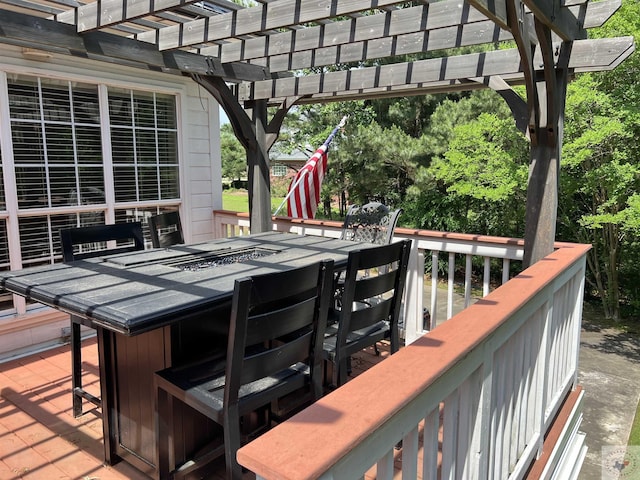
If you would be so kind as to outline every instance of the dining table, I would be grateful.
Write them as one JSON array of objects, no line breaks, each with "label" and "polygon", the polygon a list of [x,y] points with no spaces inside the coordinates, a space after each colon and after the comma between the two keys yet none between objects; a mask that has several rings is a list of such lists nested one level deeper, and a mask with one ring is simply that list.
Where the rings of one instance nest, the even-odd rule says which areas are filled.
[{"label": "dining table", "polygon": [[[108,465],[124,460],[152,477],[157,477],[156,459],[153,373],[164,368],[193,362],[225,347],[231,300],[236,279],[305,265],[325,259],[333,259],[336,269],[345,268],[349,252],[368,245],[326,237],[277,232],[266,232],[198,243],[109,255],[71,262],[0,272],[0,286],[9,291],[40,303],[80,317],[95,326],[97,333],[105,460]],[[183,436],[197,442],[198,437],[210,434],[200,418],[195,417],[181,424]]]}]

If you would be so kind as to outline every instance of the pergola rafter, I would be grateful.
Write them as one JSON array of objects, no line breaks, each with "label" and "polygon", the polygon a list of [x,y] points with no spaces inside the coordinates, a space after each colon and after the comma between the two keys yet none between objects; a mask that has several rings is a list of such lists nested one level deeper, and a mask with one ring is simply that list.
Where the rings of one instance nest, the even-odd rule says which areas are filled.
[{"label": "pergola rafter", "polygon": [[[532,263],[551,251],[555,234],[558,173],[567,82],[578,72],[612,69],[631,54],[635,47],[632,37],[588,39],[587,29],[602,25],[620,6],[622,0],[468,0],[461,2],[449,0],[405,2],[390,0],[259,0],[257,6],[245,8],[226,0],[88,0],[79,4],[68,0],[0,0],[0,42],[57,53],[191,77],[213,95],[227,112],[236,134],[246,148],[249,167],[251,221],[254,232],[270,229],[268,150],[277,138],[284,117],[292,105],[492,88],[508,102],[517,124],[531,139],[531,165],[527,205],[525,263]],[[432,57],[408,62],[401,56],[427,53]],[[465,47],[488,45],[482,53],[463,53]],[[515,85],[525,85],[526,98],[521,98],[511,88]],[[267,121],[267,106],[278,106],[276,116]],[[497,49],[497,43],[512,41],[516,48]]]},{"label": "pergola rafter", "polygon": [[[420,93],[430,93],[430,86],[434,85],[434,91],[441,91],[443,83],[461,80],[473,80],[479,77],[500,76],[511,84],[524,84],[525,74],[521,62],[521,58],[517,49],[508,49],[463,55],[452,57],[443,57],[410,62],[406,62],[300,76],[280,78],[241,84],[238,97],[241,101],[254,100],[276,100],[291,96],[306,96],[306,102],[313,101],[315,94],[319,97],[337,92],[352,99],[357,99],[359,93],[367,94],[374,89],[391,90],[400,95],[406,90],[420,89]],[[585,40],[574,42],[569,67],[576,71],[606,70],[633,47],[633,37],[623,37],[615,39]],[[543,63],[541,53],[532,56],[532,63]],[[594,52],[599,62],[594,64]]]}]

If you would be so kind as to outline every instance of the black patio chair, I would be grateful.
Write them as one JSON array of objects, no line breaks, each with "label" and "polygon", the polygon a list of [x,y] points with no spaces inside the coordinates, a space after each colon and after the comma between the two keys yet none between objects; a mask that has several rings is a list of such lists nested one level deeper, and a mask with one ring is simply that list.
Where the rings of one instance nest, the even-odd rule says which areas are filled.
[{"label": "black patio chair", "polygon": [[[221,455],[225,455],[227,478],[238,479],[242,477],[242,470],[236,459],[236,452],[246,440],[241,427],[241,419],[300,389],[308,388],[312,401],[322,396],[322,342],[330,300],[333,261],[329,260],[300,268],[236,280],[233,297],[226,359],[220,357],[191,365],[168,368],[154,374],[154,387],[157,393],[157,462],[159,478],[182,478],[193,473]],[[178,399],[223,427],[223,443],[219,438],[201,449],[179,466],[171,464],[179,454],[169,452],[169,445],[182,452],[179,440],[172,437],[174,399]]]},{"label": "black patio chair", "polygon": [[[100,225],[72,228],[60,230],[60,237],[64,263],[100,256],[106,254],[124,253],[144,249],[144,242],[141,222],[131,222],[108,225]],[[81,328],[82,325],[95,329],[95,325],[89,320],[71,314],[71,340],[73,412],[74,418],[83,415],[82,403],[84,399],[101,408],[101,399],[84,390],[82,384]],[[116,241],[116,247],[109,249],[107,242]]]},{"label": "black patio chair", "polygon": [[392,354],[399,350],[399,337],[398,324],[407,272],[411,240],[403,240],[397,243],[353,251],[349,254],[345,278],[341,309],[334,311],[335,321],[327,327],[324,342],[324,358],[327,363],[327,377],[331,377],[330,384],[333,388],[345,384],[349,368],[351,355],[384,339],[390,339],[390,350]]},{"label": "black patio chair", "polygon": [[151,241],[154,248],[164,247],[164,248],[177,244],[183,244],[184,240],[179,212],[177,210],[159,214],[148,219]]}]

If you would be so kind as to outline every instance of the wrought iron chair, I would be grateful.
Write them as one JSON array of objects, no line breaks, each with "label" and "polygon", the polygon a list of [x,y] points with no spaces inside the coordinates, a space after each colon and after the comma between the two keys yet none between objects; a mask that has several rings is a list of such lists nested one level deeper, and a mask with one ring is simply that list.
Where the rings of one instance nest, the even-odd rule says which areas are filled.
[{"label": "wrought iron chair", "polygon": [[[399,338],[398,323],[407,272],[411,240],[403,240],[399,242],[350,252],[345,277],[344,290],[342,294],[342,309],[334,311],[337,321],[327,327],[324,342],[324,358],[327,363],[327,377],[331,376],[330,385],[335,388],[345,383],[351,355],[384,339],[390,339],[392,355],[399,349]],[[369,275],[363,275],[363,271],[368,271]]]},{"label": "wrought iron chair", "polygon": [[[144,242],[141,222],[131,222],[108,225],[101,225],[72,228],[60,230],[60,238],[62,247],[63,261],[67,262],[100,256],[106,253],[111,254],[122,253],[144,249]],[[92,403],[97,407],[101,407],[101,399],[84,390],[82,384],[81,329],[81,325],[96,328],[91,321],[71,314],[71,341],[73,413],[75,418],[83,415],[82,404],[84,399]],[[111,241],[121,242],[115,248],[107,249],[106,242]]]},{"label": "wrought iron chair", "polygon": [[[226,360],[219,357],[207,362],[169,368],[155,373],[154,386],[157,393],[157,464],[160,478],[184,478],[225,453],[227,478],[238,479],[242,477],[242,470],[236,459],[236,453],[243,442],[241,419],[293,392],[309,387],[312,401],[322,396],[322,341],[330,302],[333,261],[329,260],[300,268],[236,280],[233,297]],[[176,449],[182,451],[184,447],[173,436],[173,399],[177,399],[204,415],[223,427],[223,443],[219,438],[201,449],[179,466],[173,465],[177,456]],[[169,452],[169,445],[174,445],[174,453]]]},{"label": "wrought iron chair", "polygon": [[148,222],[152,244],[153,248],[168,247],[172,245],[185,243],[182,230],[180,216],[178,211],[170,211],[149,218]]},{"label": "wrought iron chair", "polygon": [[341,235],[341,239],[379,244],[388,244],[392,242],[393,233],[397,223],[399,215],[402,213],[402,209],[391,210],[383,204],[378,202],[371,202],[362,206],[352,205],[347,212],[343,226]]}]

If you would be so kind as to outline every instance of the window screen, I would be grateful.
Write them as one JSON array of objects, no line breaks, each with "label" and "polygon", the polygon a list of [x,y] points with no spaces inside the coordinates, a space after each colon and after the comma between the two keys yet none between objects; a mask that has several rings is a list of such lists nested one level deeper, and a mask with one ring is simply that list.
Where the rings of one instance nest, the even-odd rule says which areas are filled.
[{"label": "window screen", "polygon": [[115,196],[117,202],[128,202],[178,199],[180,195],[178,176],[177,133],[175,98],[169,95],[114,89],[109,89],[109,110],[114,171]]},{"label": "window screen", "polygon": [[9,104],[15,168],[18,208],[23,209],[94,204],[104,204],[104,181],[98,94],[98,86],[18,76],[8,82]]}]

